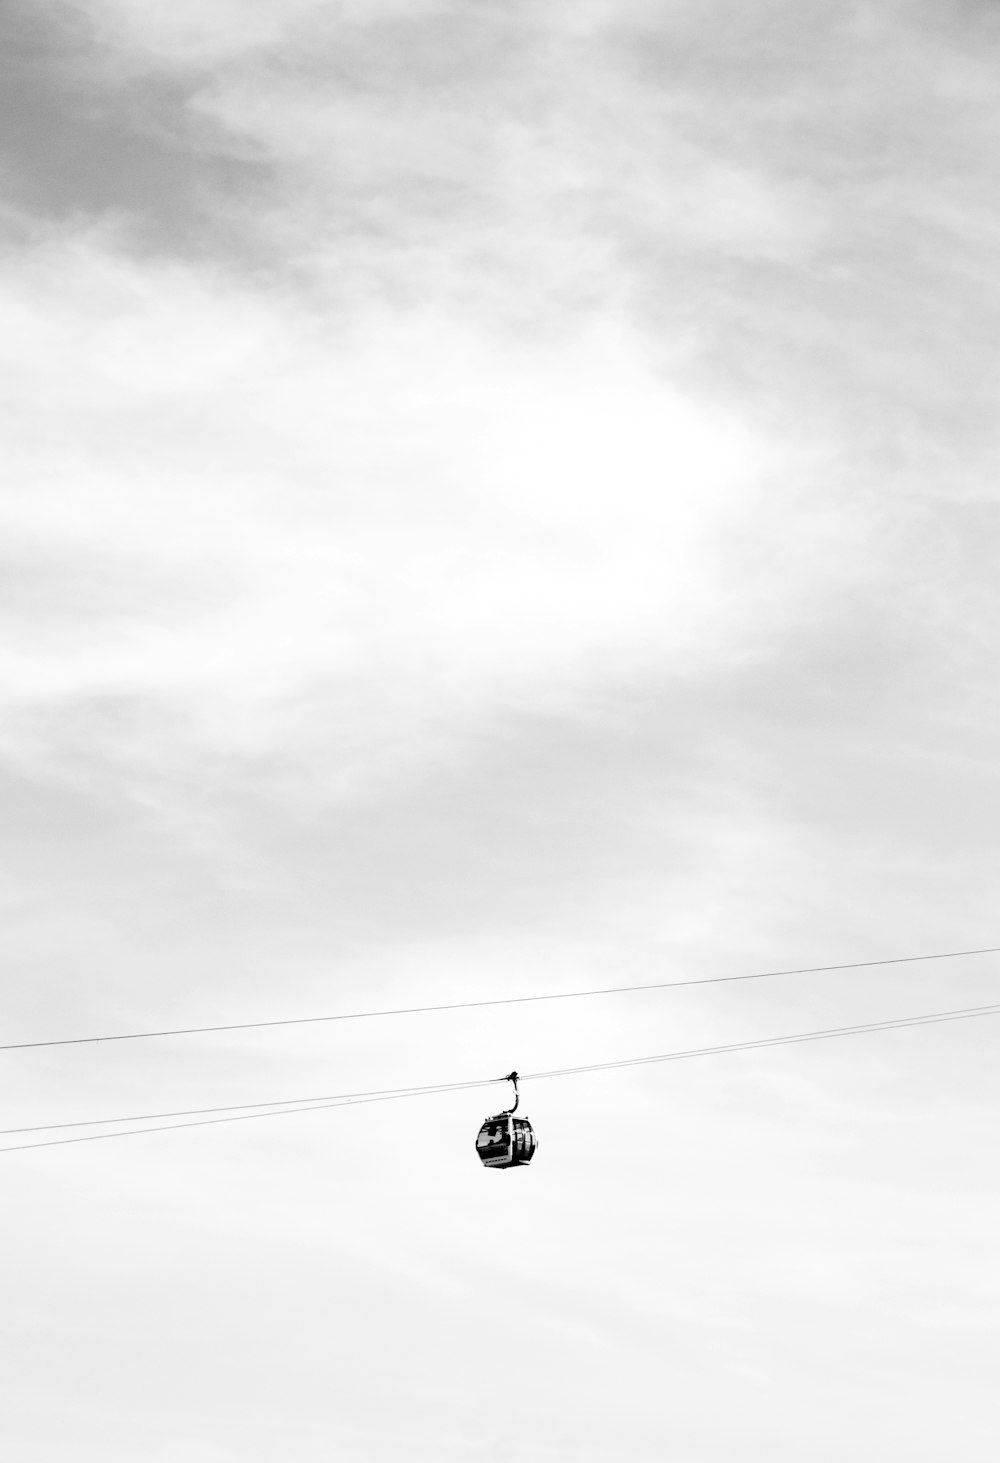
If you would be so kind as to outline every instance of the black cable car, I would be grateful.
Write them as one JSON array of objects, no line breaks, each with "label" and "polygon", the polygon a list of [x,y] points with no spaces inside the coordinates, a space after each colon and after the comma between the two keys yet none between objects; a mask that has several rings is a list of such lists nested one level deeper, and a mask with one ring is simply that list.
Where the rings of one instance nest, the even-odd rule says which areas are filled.
[{"label": "black cable car", "polygon": [[528,1119],[513,1117],[519,1103],[518,1072],[513,1071],[503,1080],[510,1080],[514,1084],[515,1100],[512,1108],[485,1120],[480,1129],[476,1142],[476,1150],[484,1166],[504,1169],[529,1164],[537,1146],[537,1140]]}]

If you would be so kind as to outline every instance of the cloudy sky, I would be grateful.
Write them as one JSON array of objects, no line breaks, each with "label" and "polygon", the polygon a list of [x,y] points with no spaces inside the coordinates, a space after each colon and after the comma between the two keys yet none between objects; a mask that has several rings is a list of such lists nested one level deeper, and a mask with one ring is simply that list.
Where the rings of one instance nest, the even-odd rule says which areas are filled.
[{"label": "cloudy sky", "polygon": [[[7,0],[0,24],[0,349],[4,416],[0,532],[0,733],[4,1043],[731,974],[997,945],[998,710],[1000,9],[990,0],[292,0]],[[15,1463],[802,1463],[993,1463],[997,1453],[998,1026],[984,1020],[525,1085],[541,1149],[530,1171],[483,1172],[471,1144],[505,1088],[4,1155],[1,1451]],[[496,1076],[995,1002],[1000,956],[688,990],[228,1035],[3,1053],[3,1127]]]}]

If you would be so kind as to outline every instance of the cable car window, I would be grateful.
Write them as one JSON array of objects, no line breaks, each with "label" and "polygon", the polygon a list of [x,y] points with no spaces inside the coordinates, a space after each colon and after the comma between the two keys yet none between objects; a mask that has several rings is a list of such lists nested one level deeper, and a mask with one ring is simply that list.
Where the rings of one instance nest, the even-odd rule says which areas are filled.
[{"label": "cable car window", "polygon": [[490,1150],[505,1151],[507,1146],[507,1126],[505,1121],[495,1121],[484,1125],[477,1139],[477,1147],[481,1150]]}]

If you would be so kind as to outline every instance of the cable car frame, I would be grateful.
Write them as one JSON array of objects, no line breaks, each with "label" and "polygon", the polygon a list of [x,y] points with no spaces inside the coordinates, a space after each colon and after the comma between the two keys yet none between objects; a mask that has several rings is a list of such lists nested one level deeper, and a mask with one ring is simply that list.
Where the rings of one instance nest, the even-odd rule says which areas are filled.
[{"label": "cable car frame", "polygon": [[513,1168],[529,1164],[537,1148],[537,1139],[528,1118],[514,1116],[519,1103],[518,1072],[512,1071],[503,1080],[512,1081],[515,1099],[511,1108],[488,1118],[483,1122],[476,1139],[476,1151],[484,1167],[499,1169]]}]

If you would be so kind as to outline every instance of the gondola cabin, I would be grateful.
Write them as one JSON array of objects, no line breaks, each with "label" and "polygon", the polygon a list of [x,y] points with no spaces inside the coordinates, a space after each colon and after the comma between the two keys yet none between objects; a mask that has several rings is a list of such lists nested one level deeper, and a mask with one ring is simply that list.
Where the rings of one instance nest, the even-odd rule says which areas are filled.
[{"label": "gondola cabin", "polygon": [[476,1142],[476,1150],[484,1167],[508,1168],[529,1163],[535,1151],[537,1143],[531,1124],[527,1119],[514,1117],[509,1113],[504,1113],[487,1118],[480,1129]]},{"label": "gondola cabin", "polygon": [[517,1089],[517,1075],[514,1071],[505,1080],[514,1081],[515,1093],[515,1108],[486,1119],[480,1128],[476,1141],[476,1150],[484,1167],[507,1168],[526,1165],[531,1161],[537,1146],[537,1140],[528,1119],[513,1116],[519,1100]]}]

